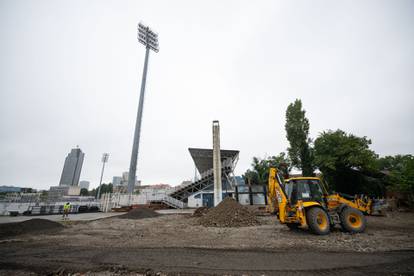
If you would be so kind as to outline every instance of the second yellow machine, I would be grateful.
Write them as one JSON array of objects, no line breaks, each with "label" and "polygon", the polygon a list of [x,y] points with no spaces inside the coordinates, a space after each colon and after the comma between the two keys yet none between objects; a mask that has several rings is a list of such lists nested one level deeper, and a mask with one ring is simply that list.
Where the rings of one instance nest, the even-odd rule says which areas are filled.
[{"label": "second yellow machine", "polygon": [[338,194],[328,194],[320,179],[315,177],[302,177],[292,178],[285,181],[278,173],[277,169],[271,168],[269,173],[268,194],[268,204],[271,212],[276,212],[279,220],[282,224],[286,224],[289,228],[306,227],[315,234],[324,235],[329,233],[332,226],[339,224],[344,231],[355,233],[362,232],[366,229],[366,219],[363,213],[369,214],[371,210],[372,201],[359,198],[353,200],[349,200]]}]

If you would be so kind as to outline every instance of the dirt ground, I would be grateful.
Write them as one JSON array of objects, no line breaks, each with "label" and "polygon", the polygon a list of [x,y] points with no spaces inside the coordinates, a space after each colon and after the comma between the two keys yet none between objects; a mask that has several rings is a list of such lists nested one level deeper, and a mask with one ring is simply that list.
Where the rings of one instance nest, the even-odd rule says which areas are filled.
[{"label": "dirt ground", "polygon": [[313,235],[304,230],[290,230],[277,222],[275,217],[266,216],[256,217],[262,225],[232,228],[203,227],[198,222],[199,218],[188,215],[165,215],[157,217],[134,220],[114,217],[88,222],[66,222],[63,231],[45,234],[31,234],[8,237],[0,237],[0,275],[26,275],[47,274],[66,275],[70,273],[84,273],[78,275],[176,275],[276,275],[312,275],[321,274],[334,275],[414,275],[414,213],[391,213],[386,217],[368,217],[368,225],[365,233],[353,234],[344,233],[337,229],[327,236],[319,236]]}]

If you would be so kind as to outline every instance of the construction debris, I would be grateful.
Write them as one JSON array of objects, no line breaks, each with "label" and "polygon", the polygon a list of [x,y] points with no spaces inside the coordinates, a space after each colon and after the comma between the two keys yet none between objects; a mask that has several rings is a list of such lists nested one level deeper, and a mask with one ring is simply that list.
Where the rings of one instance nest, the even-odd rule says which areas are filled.
[{"label": "construction debris", "polygon": [[0,238],[3,238],[25,234],[49,234],[54,233],[64,228],[62,224],[53,221],[42,219],[31,219],[26,221],[20,222],[9,223],[1,224],[0,229]]},{"label": "construction debris", "polygon": [[137,209],[133,209],[127,213],[118,217],[118,218],[125,219],[136,219],[151,218],[160,216],[160,214],[149,208],[135,208]]},{"label": "construction debris", "polygon": [[204,207],[200,207],[195,210],[193,214],[193,217],[201,217],[206,214],[207,214],[207,213],[209,209],[210,208],[206,207],[202,206]]},{"label": "construction debris", "polygon": [[199,219],[199,223],[204,226],[221,227],[233,227],[252,226],[260,224],[253,213],[252,213],[246,208],[241,205],[235,200],[232,198],[228,197],[215,207],[211,209],[209,209],[207,213]]}]

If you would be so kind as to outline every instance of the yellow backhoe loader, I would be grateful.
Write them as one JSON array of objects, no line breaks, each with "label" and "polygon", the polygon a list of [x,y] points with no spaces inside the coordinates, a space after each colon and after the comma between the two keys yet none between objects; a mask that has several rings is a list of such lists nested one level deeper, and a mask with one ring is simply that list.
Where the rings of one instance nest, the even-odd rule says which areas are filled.
[{"label": "yellow backhoe loader", "polygon": [[308,227],[311,232],[320,235],[328,234],[334,225],[339,224],[344,231],[355,233],[364,232],[366,225],[366,219],[364,215],[372,213],[372,201],[363,197],[355,198],[352,200],[347,199],[339,194],[329,194],[326,188],[318,177],[296,177],[285,180],[278,172],[276,168],[271,168],[269,173],[268,188],[268,210],[273,213],[276,213],[280,222],[287,225],[289,228]]}]

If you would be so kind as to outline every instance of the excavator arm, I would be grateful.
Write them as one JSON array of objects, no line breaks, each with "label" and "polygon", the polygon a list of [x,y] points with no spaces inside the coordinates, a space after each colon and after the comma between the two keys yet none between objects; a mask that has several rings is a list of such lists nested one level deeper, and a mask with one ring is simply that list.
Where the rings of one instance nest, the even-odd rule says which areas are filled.
[{"label": "excavator arm", "polygon": [[279,215],[279,219],[281,223],[285,223],[285,214],[288,201],[286,194],[282,186],[283,183],[280,177],[276,168],[270,168],[269,174],[268,185],[268,204],[269,204],[268,208],[269,212],[274,213],[278,210]]}]

